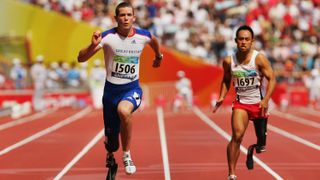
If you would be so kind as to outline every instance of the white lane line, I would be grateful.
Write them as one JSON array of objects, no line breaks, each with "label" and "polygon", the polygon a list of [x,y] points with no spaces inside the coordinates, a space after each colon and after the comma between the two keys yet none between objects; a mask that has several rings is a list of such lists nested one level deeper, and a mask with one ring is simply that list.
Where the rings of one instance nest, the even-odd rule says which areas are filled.
[{"label": "white lane line", "polygon": [[304,139],[297,136],[286,131],[271,125],[272,124],[268,124],[268,129],[288,138],[295,141],[310,147],[317,150],[320,150],[320,146]]},{"label": "white lane line", "polygon": [[55,112],[58,109],[56,108],[54,109],[46,110],[29,116],[16,120],[8,122],[4,124],[0,125],[0,131],[4,130],[11,127],[21,124],[33,121],[34,120],[40,119],[42,117],[47,115],[47,114]]},{"label": "white lane line", "polygon": [[299,123],[320,129],[320,123],[315,122],[304,118],[299,117],[286,113],[281,112],[274,109],[275,110],[272,110],[271,114],[275,115],[279,117]]},{"label": "white lane line", "polygon": [[104,135],[104,129],[102,129],[85,147],[66,165],[63,169],[54,179],[55,180],[60,180],[72,167],[75,164],[93,147]]},{"label": "white lane line", "polygon": [[[229,141],[231,140],[231,136],[221,128],[208,117],[198,108],[196,106],[193,110],[194,112],[198,117],[212,128],[223,137],[227,140]],[[266,164],[258,158],[257,157],[253,155],[253,157],[254,161],[258,164],[270,174],[276,179],[279,180],[283,180],[283,178],[277,173],[273,170]],[[240,148],[241,151],[245,154],[247,154],[247,150],[245,147],[241,145]]]},{"label": "white lane line", "polygon": [[15,149],[28,143],[32,141],[56,130],[77,120],[89,113],[92,109],[92,107],[87,107],[79,112],[59,122],[54,125],[28,137],[29,138],[26,138],[0,151],[0,156],[5,154]]},{"label": "white lane line", "polygon": [[164,115],[162,107],[157,107],[157,116],[159,129],[160,137],[161,147],[162,155],[164,170],[165,180],[171,180],[170,174],[170,170],[169,163],[167,147],[166,138],[165,128],[164,121]]},{"label": "white lane line", "polygon": [[301,112],[305,113],[319,117],[320,113],[320,111],[313,109],[304,107],[301,107],[297,108],[299,112]]}]

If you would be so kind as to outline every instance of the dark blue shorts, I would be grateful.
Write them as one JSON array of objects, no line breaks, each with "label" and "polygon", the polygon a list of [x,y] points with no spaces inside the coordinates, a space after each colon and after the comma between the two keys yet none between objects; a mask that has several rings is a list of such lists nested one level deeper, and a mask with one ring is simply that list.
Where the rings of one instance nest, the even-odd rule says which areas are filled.
[{"label": "dark blue shorts", "polygon": [[105,135],[108,136],[114,136],[119,134],[120,130],[120,119],[117,111],[117,107],[120,101],[125,100],[129,101],[130,102],[134,105],[134,111],[140,106],[142,97],[142,90],[139,85],[139,81],[138,80],[124,85],[119,85],[113,84],[107,81],[106,82],[105,84],[103,98],[102,97],[103,105],[103,112],[105,131]]}]

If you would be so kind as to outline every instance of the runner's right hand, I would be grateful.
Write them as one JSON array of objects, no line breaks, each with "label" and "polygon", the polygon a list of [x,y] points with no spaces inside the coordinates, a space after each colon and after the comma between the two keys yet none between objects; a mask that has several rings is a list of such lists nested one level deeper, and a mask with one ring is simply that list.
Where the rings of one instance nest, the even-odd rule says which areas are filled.
[{"label": "runner's right hand", "polygon": [[91,40],[93,45],[97,46],[101,41],[102,40],[101,31],[98,30],[94,32],[92,36],[92,40]]},{"label": "runner's right hand", "polygon": [[212,112],[215,113],[222,104],[223,103],[223,99],[221,100],[222,99],[218,100],[213,108]]}]

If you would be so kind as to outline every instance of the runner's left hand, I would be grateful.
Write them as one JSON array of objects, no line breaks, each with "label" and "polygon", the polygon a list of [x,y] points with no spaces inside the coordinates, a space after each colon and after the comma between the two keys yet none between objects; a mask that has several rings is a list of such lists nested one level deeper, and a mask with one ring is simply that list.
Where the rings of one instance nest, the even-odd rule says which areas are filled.
[{"label": "runner's left hand", "polygon": [[154,61],[153,62],[153,67],[155,68],[160,67],[162,59],[163,59],[163,55],[162,54],[158,57],[155,57]]},{"label": "runner's left hand", "polygon": [[261,109],[261,116],[264,117],[265,117],[268,110],[268,102],[264,100],[263,99],[260,103],[259,109],[260,107]]}]

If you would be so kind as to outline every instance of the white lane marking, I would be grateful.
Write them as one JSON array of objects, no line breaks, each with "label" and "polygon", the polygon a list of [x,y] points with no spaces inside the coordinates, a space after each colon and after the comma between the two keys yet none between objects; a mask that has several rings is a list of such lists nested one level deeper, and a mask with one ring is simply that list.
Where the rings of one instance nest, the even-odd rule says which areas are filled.
[{"label": "white lane marking", "polygon": [[319,117],[320,111],[313,109],[304,107],[300,107],[298,108],[297,108],[299,112],[301,112],[305,113]]},{"label": "white lane marking", "polygon": [[286,131],[276,127],[269,124],[268,125],[268,129],[288,138],[295,141],[310,147],[316,149],[316,150],[320,150],[320,146],[304,139],[297,136]]},{"label": "white lane marking", "polygon": [[164,115],[162,107],[157,107],[157,116],[159,129],[160,137],[161,147],[162,155],[164,170],[165,180],[171,180],[170,174],[170,170],[169,163],[167,147],[166,138],[165,128],[164,121]]},{"label": "white lane marking", "polygon": [[13,150],[30,142],[34,140],[52,132],[58,129],[75,121],[79,119],[89,113],[92,109],[92,107],[87,107],[79,112],[59,122],[54,125],[28,137],[29,138],[26,138],[0,151],[0,156],[5,154]]},{"label": "white lane marking", "polygon": [[0,131],[4,130],[11,127],[21,124],[33,121],[34,120],[36,120],[50,113],[52,113],[56,111],[58,109],[49,109],[51,110],[46,110],[29,116],[16,120],[8,122],[4,124],[0,125]]},{"label": "white lane marking", "polygon": [[[221,128],[202,112],[199,108],[195,107],[193,110],[196,115],[203,121],[212,128],[223,137],[227,140],[229,141],[231,140],[231,136]],[[277,173],[273,170],[266,164],[258,158],[257,157],[253,155],[253,160],[258,164],[270,174],[276,179],[279,180],[283,180],[283,178]],[[243,146],[241,144],[240,149],[244,154],[247,154],[247,149]]]},{"label": "white lane marking", "polygon": [[72,167],[75,164],[93,147],[104,135],[104,129],[102,129],[85,147],[66,165],[63,169],[54,179],[55,180],[60,180]]},{"label": "white lane marking", "polygon": [[279,117],[284,118],[288,120],[289,120],[302,124],[306,125],[320,129],[320,123],[316,122],[303,118],[299,117],[286,113],[281,112],[276,110],[272,110],[271,114],[275,115]]}]

